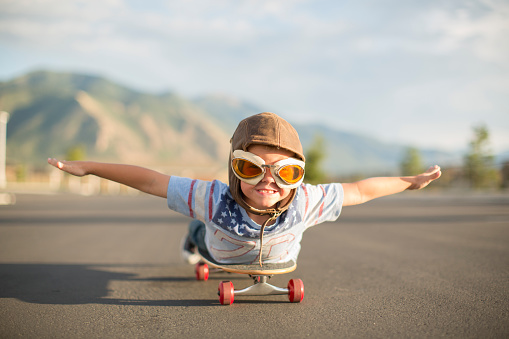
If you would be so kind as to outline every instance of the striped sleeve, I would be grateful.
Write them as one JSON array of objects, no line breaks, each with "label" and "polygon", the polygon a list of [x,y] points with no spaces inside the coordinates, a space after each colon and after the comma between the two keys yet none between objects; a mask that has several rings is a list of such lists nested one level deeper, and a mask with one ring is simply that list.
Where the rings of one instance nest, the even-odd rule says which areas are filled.
[{"label": "striped sleeve", "polygon": [[217,181],[213,181],[211,182],[193,179],[172,176],[168,185],[167,198],[168,207],[173,210],[187,216],[204,221],[211,219],[215,203],[214,204],[214,199],[218,197],[216,190],[218,188]]},{"label": "striped sleeve", "polygon": [[299,199],[301,202],[301,208],[303,211],[303,218],[307,228],[323,222],[336,220],[339,216],[341,212],[343,201],[343,193],[342,184],[311,185],[307,184],[301,186],[301,191]]}]

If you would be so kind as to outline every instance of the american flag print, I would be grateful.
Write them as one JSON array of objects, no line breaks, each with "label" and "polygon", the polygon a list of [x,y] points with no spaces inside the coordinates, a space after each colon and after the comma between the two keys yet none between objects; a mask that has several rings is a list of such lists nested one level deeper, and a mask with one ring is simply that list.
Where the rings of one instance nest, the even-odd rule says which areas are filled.
[{"label": "american flag print", "polygon": [[[240,205],[237,204],[228,191],[228,194],[224,194],[219,202],[217,209],[211,220],[214,224],[228,232],[241,237],[256,239],[260,238],[260,225],[256,225],[253,221],[245,219],[245,213],[242,213]],[[278,233],[287,230],[293,225],[302,221],[302,217],[295,208],[290,208],[289,211],[284,212],[278,219],[274,225],[266,226],[264,234],[265,236]],[[297,203],[295,199],[292,205]]]}]

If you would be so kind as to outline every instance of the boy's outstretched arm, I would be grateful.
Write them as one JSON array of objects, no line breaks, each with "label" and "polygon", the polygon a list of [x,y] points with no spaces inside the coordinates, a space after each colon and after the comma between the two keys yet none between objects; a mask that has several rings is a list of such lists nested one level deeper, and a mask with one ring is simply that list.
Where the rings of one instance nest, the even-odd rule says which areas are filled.
[{"label": "boy's outstretched arm", "polygon": [[425,172],[416,176],[398,177],[379,177],[371,178],[352,183],[347,183],[342,185],[344,190],[344,201],[343,206],[348,206],[360,204],[368,201],[377,198],[401,192],[408,189],[410,190],[421,189],[427,186],[427,185],[441,176],[441,171],[439,166],[432,166]]},{"label": "boy's outstretched arm", "polygon": [[47,160],[49,164],[61,170],[76,176],[93,175],[123,184],[149,194],[165,198],[167,197],[167,189],[170,176],[145,168],[136,166],[119,164],[113,164],[85,161],[60,161],[51,158]]}]

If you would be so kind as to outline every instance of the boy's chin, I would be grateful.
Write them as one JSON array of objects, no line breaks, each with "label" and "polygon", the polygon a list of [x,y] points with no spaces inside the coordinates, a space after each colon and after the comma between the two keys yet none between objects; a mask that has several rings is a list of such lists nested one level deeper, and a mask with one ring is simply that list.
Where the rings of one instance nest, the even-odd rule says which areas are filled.
[{"label": "boy's chin", "polygon": [[261,210],[273,209],[277,207],[277,204],[274,204],[270,205],[261,205],[257,208]]},{"label": "boy's chin", "polygon": [[277,203],[257,203],[250,201],[252,202],[248,202],[249,205],[257,209],[261,210],[265,210],[275,208],[277,205]]},{"label": "boy's chin", "polygon": [[278,202],[279,201],[255,201],[252,199],[246,198],[244,195],[244,201],[249,205],[254,208],[261,210],[271,209],[276,207]]},{"label": "boy's chin", "polygon": [[283,202],[289,195],[289,191],[287,192],[285,191],[276,193],[271,196],[269,195],[259,194],[254,191],[248,191],[248,194],[241,192],[245,202],[252,207],[259,210],[263,210],[272,209],[277,207],[279,202]]}]

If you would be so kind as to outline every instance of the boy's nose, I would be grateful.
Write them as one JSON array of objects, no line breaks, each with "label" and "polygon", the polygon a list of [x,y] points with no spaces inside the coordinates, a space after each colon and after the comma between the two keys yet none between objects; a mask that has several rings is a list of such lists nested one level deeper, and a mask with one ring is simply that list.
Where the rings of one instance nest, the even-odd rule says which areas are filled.
[{"label": "boy's nose", "polygon": [[264,176],[262,180],[268,182],[275,182],[275,179],[274,179],[270,170],[270,168],[265,168],[265,171]]}]

